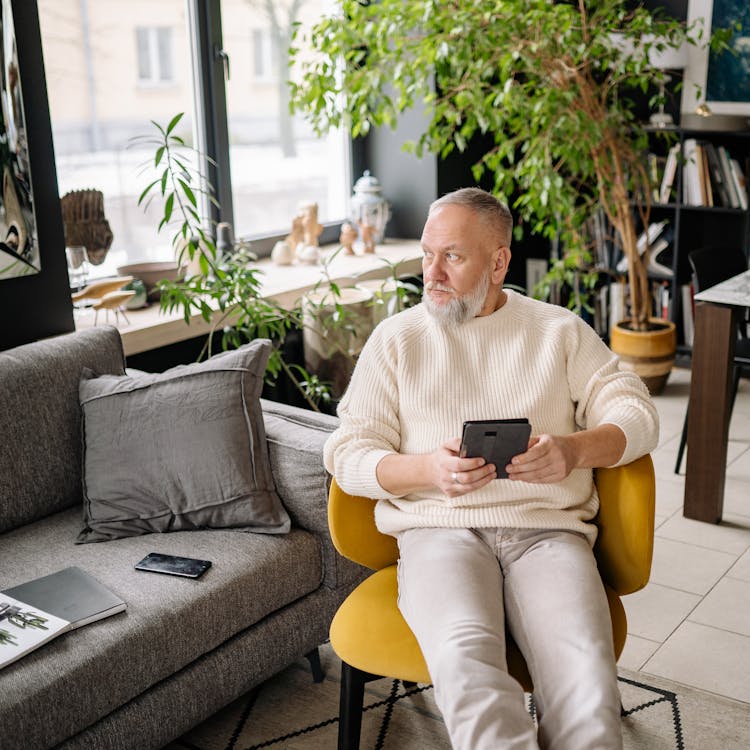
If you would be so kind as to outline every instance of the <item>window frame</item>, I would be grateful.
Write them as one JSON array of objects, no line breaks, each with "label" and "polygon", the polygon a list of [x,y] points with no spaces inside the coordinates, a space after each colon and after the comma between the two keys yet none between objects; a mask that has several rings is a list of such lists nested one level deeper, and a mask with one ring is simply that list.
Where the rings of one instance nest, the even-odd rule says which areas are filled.
[{"label": "window frame", "polygon": [[[221,10],[221,3],[210,0],[186,0],[188,7],[188,29],[191,43],[196,52],[192,57],[193,65],[195,142],[199,147],[202,172],[213,186],[218,207],[204,198],[201,214],[208,219],[211,235],[215,238],[216,223],[225,222],[235,226],[233,208],[225,76],[229,74],[231,61],[223,48]],[[352,189],[356,173],[360,174],[366,161],[366,141],[358,138],[358,143],[353,143],[351,136],[347,134],[345,158],[349,168],[348,180]],[[268,257],[277,241],[284,238],[288,232],[278,234],[243,235],[242,239],[250,242],[254,253],[259,257]],[[323,223],[323,232],[320,237],[321,245],[338,241],[342,223],[348,219],[344,216],[337,220]]]}]

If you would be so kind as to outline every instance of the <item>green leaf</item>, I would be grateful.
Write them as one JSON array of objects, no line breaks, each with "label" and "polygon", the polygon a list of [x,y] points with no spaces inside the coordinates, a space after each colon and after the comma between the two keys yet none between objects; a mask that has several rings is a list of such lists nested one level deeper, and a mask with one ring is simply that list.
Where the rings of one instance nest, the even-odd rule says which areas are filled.
[{"label": "green leaf", "polygon": [[169,135],[180,121],[185,114],[182,112],[175,115],[169,123],[166,129],[166,134]]},{"label": "green leaf", "polygon": [[182,188],[183,192],[188,200],[192,205],[197,207],[197,201],[195,195],[193,191],[190,187],[184,180],[180,179],[178,182]]},{"label": "green leaf", "polygon": [[164,211],[164,221],[168,223],[171,219],[174,203],[174,193],[170,193],[167,197],[165,204]]}]

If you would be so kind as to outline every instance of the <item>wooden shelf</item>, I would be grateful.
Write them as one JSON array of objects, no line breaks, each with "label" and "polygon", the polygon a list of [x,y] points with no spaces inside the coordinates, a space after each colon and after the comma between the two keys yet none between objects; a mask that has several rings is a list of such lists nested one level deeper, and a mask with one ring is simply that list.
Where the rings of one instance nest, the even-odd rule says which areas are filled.
[{"label": "wooden shelf", "polygon": [[[174,343],[207,334],[219,322],[218,317],[209,324],[197,312],[186,325],[181,312],[166,313],[161,311],[158,304],[152,304],[145,308],[126,312],[129,324],[120,316],[116,322],[113,314],[109,319],[99,314],[98,324],[114,324],[120,332],[126,356],[153,350]],[[421,273],[421,249],[418,240],[388,240],[377,248],[374,255],[346,255],[340,252],[330,263],[328,271],[332,281],[342,286],[352,285],[356,282],[376,278],[386,278],[392,275],[390,266],[397,264],[397,274],[402,277]],[[275,300],[287,308],[294,308],[304,294],[324,279],[323,267],[306,265],[277,266],[269,258],[251,264],[263,271],[262,297]],[[94,325],[93,310],[76,311],[76,329],[88,328]],[[321,248],[323,258],[333,255],[338,246]]]}]

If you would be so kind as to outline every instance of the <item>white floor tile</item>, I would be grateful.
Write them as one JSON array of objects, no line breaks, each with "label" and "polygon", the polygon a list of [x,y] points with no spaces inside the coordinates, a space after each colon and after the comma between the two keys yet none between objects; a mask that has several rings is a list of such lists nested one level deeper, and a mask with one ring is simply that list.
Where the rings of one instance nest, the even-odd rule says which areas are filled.
[{"label": "white floor tile", "polygon": [[651,582],[688,592],[701,595],[707,594],[722,576],[730,569],[737,559],[735,555],[668,539],[657,536],[655,540],[651,578]]},{"label": "white floor tile", "polygon": [[628,634],[623,652],[618,661],[618,666],[637,671],[641,669],[646,662],[651,657],[661,644],[658,642],[639,637],[634,635]]},{"label": "white floor tile", "polygon": [[[652,455],[656,477],[660,479],[665,479],[673,477],[679,481],[680,475],[674,474],[674,470],[679,443],[679,434],[672,437],[653,452]],[[682,469],[684,473],[685,461],[683,457]]]},{"label": "white floor tile", "polygon": [[689,394],[690,369],[675,368],[663,393],[654,399],[660,418],[660,444],[652,455],[656,469],[657,497],[655,553],[651,582],[643,591],[623,598],[629,620],[628,639],[620,662],[621,666],[644,671],[750,703],[750,634],[744,635],[750,627],[750,378],[741,381],[730,424],[723,521],[718,526],[684,519],[682,515],[686,461],[679,476],[673,471]]},{"label": "white floor tile", "polygon": [[686,622],[659,648],[643,667],[644,672],[738,700],[750,702],[750,638],[691,622]]},{"label": "white floor tile", "polygon": [[733,632],[750,638],[750,582],[727,577],[718,582],[715,587],[711,590],[689,616],[690,621]]},{"label": "white floor tile", "polygon": [[685,518],[680,514],[675,514],[658,529],[658,536],[699,546],[740,555],[750,548],[750,527],[744,527],[732,522],[724,522],[717,524],[710,524]]},{"label": "white floor tile", "polygon": [[732,470],[732,467],[728,467],[725,482],[724,505],[724,515],[733,514],[750,517],[750,468],[747,469],[747,476],[743,479],[738,470]]},{"label": "white floor tile", "polygon": [[728,477],[732,477],[746,482],[750,481],[750,442],[738,442],[737,445],[744,445],[746,449],[730,462],[728,461],[726,473]]},{"label": "white floor tile", "polygon": [[642,591],[623,597],[628,623],[628,633],[653,641],[664,642],[687,617],[694,608],[701,600],[700,596],[670,588],[654,583],[649,583]]},{"label": "white floor tile", "polygon": [[657,472],[656,477],[656,510],[657,514],[666,515],[671,515],[676,511],[682,509],[684,502],[684,478],[674,475],[663,478]]},{"label": "white floor tile", "polygon": [[732,568],[727,572],[727,577],[750,582],[750,550],[741,556]]}]

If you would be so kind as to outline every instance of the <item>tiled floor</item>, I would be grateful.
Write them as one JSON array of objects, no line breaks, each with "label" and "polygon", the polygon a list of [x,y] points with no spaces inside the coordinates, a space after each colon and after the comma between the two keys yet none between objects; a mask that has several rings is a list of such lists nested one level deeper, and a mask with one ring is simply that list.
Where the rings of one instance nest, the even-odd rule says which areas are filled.
[{"label": "tiled floor", "polygon": [[680,476],[673,473],[689,390],[690,370],[675,368],[662,395],[655,397],[661,420],[660,443],[653,455],[657,481],[655,546],[651,580],[646,589],[624,598],[629,624],[629,635],[620,665],[750,703],[750,379],[741,382],[731,421],[723,522],[714,526],[682,517],[685,461]]}]

